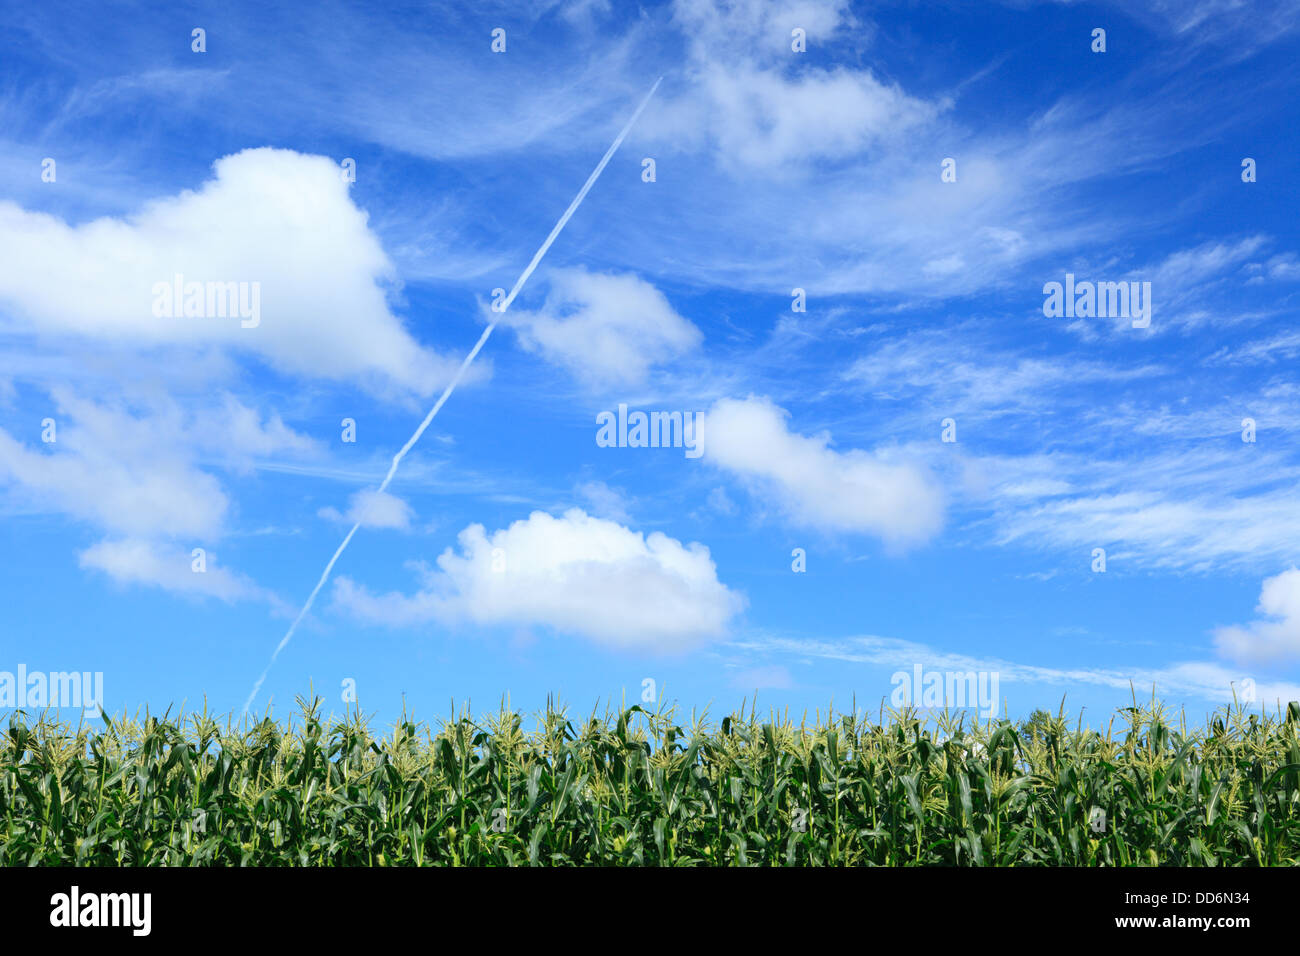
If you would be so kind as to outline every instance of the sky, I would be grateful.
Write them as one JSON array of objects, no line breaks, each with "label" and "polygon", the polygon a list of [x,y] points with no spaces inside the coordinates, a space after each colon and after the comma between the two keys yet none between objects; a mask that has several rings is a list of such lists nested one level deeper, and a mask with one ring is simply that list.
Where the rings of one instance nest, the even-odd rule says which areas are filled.
[{"label": "sky", "polygon": [[[380,718],[567,704],[577,713],[652,700],[720,718],[745,702],[797,715],[938,704],[922,688],[947,686],[946,704],[1021,718],[1039,707],[1104,726],[1117,708],[1157,698],[1194,719],[1237,698],[1257,710],[1300,699],[1300,448],[1297,58],[1298,0],[1149,2],[842,2],[715,0],[367,4],[327,2],[278,8],[246,2],[19,4],[0,21],[0,381],[0,712],[20,705],[18,675],[101,674],[103,710],[201,708],[288,716],[301,694]],[[659,78],[642,114],[508,308],[499,305]],[[390,466],[491,324],[492,333],[382,492]],[[307,598],[354,525],[310,609]]]}]

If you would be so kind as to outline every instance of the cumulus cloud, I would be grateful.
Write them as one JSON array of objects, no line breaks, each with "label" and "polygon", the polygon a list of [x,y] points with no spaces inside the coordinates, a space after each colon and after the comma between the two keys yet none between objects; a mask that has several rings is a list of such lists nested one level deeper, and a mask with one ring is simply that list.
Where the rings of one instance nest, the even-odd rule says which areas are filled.
[{"label": "cumulus cloud", "polygon": [[826,532],[850,532],[876,534],[888,544],[900,546],[919,544],[940,530],[944,516],[941,494],[927,473],[915,465],[858,450],[836,451],[827,432],[807,437],[788,429],[788,413],[765,398],[751,397],[745,400],[725,399],[715,404],[705,417],[702,432],[703,460],[736,475],[783,510],[791,522]]},{"label": "cumulus cloud", "polygon": [[1300,570],[1293,568],[1264,580],[1256,611],[1266,619],[1254,621],[1244,626],[1229,626],[1216,629],[1214,636],[1216,646],[1221,653],[1237,662],[1260,663],[1300,658]]},{"label": "cumulus cloud", "polygon": [[319,516],[351,525],[359,522],[364,528],[408,531],[415,512],[406,501],[387,492],[380,492],[374,489],[365,489],[352,494],[347,512],[343,513],[332,507],[326,507],[319,510]]},{"label": "cumulus cloud", "polygon": [[[427,395],[446,381],[455,363],[419,345],[387,307],[384,285],[395,272],[361,209],[352,202],[338,165],[328,158],[275,149],[250,149],[216,161],[213,178],[196,190],[149,203],[129,218],[104,218],[73,226],[51,215],[27,211],[10,202],[0,202],[0,302],[34,332],[141,345],[218,346],[260,357],[282,371],[303,376],[360,381],[378,389],[396,388]],[[186,283],[246,283],[250,307],[253,283],[258,283],[260,322],[245,328],[239,317],[158,317],[154,309],[159,284],[171,284],[178,273]]]},{"label": "cumulus cloud", "polygon": [[650,367],[673,359],[698,346],[703,337],[698,328],[675,311],[658,288],[634,275],[591,273],[579,268],[558,270],[550,273],[550,290],[544,306],[536,312],[508,311],[501,319],[516,330],[523,347],[563,367],[592,385],[635,384],[645,381]]},{"label": "cumulus cloud", "polygon": [[334,602],[364,620],[396,626],[428,621],[543,627],[617,648],[658,651],[684,651],[726,633],[730,619],[744,608],[744,598],[719,582],[708,548],[696,542],[686,545],[657,531],[645,536],[613,521],[597,519],[576,508],[557,518],[539,511],[489,535],[481,524],[469,525],[458,537],[460,551],[449,548],[437,559],[437,568],[422,568],[422,588],[414,594],[390,593],[376,596],[344,576],[335,581]]}]

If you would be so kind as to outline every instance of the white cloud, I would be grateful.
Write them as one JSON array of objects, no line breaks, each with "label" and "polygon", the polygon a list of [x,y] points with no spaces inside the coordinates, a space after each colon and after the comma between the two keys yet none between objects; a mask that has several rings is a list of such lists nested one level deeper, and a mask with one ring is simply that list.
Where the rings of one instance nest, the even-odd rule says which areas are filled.
[{"label": "white cloud", "polygon": [[501,321],[515,329],[523,347],[565,368],[592,385],[635,385],[644,381],[651,366],[672,360],[699,345],[703,336],[695,325],[675,312],[664,295],[651,284],[631,274],[622,275],[591,273],[581,268],[556,270],[550,274],[550,290],[544,307],[536,312],[509,311]]},{"label": "white cloud", "polygon": [[116,532],[207,535],[218,532],[230,504],[216,478],[175,460],[158,461],[149,466],[129,463],[114,456],[110,449],[92,448],[46,453],[29,448],[0,429],[0,479],[12,496],[39,511],[64,513]]},{"label": "white cloud", "polygon": [[[151,421],[77,400],[69,400],[55,413],[56,443],[31,447],[0,429],[0,482],[12,497],[39,511],[65,513],[111,531],[132,534],[174,534],[208,536],[219,532],[230,502],[216,478],[195,468],[150,429]],[[152,442],[153,452],[141,447]],[[63,421],[62,409],[71,412]]]},{"label": "white cloud", "polygon": [[[281,454],[306,455],[318,449],[316,441],[287,427],[277,413],[271,412],[264,423],[260,412],[228,395],[223,397],[221,409],[198,409],[191,413],[193,439],[191,443],[200,448],[228,452],[232,464],[248,469],[255,459]],[[180,415],[179,409],[173,409],[172,415]]]},{"label": "white cloud", "polygon": [[576,508],[557,518],[540,511],[488,536],[482,524],[469,525],[459,536],[460,552],[448,548],[437,560],[438,569],[424,568],[422,589],[410,596],[398,593],[374,595],[344,576],[334,584],[334,601],[362,619],[397,626],[432,620],[448,623],[465,620],[477,625],[537,626],[580,636],[607,646],[650,651],[683,651],[726,633],[730,619],[744,608],[744,598],[718,581],[708,549],[697,542],[686,545],[657,531],[646,536],[616,523],[592,517]]},{"label": "white cloud", "polygon": [[1245,626],[1231,626],[1219,628],[1215,631],[1215,645],[1221,653],[1238,663],[1262,663],[1300,658],[1300,571],[1294,567],[1275,576],[1265,579],[1262,585],[1257,612],[1268,619],[1254,621]]},{"label": "white cloud", "polygon": [[229,395],[216,406],[184,412],[172,399],[155,396],[132,405],[92,402],[66,389],[54,389],[49,416],[55,422],[54,443],[41,443],[35,430],[29,445],[0,428],[0,487],[29,508],[65,514],[114,532],[135,536],[180,535],[210,537],[220,534],[230,501],[216,478],[196,465],[199,455],[210,456],[237,470],[246,470],[257,456],[284,453],[297,456],[316,448],[311,440],[291,430],[275,414],[266,419]]},{"label": "white cloud", "polygon": [[331,506],[319,509],[318,515],[329,520],[346,523],[352,525],[360,522],[363,528],[409,531],[414,512],[406,501],[387,492],[380,492],[374,489],[364,489],[351,495],[348,511],[344,514]]},{"label": "white cloud", "polygon": [[754,168],[771,168],[819,158],[834,159],[854,156],[886,139],[892,141],[908,129],[934,117],[935,108],[905,94],[898,86],[880,83],[870,71],[812,70],[790,78],[774,70],[711,63],[700,75],[701,87],[709,99],[702,109],[722,158]]},{"label": "white cloud", "polygon": [[214,597],[229,603],[239,600],[261,600],[281,609],[279,599],[244,576],[217,565],[215,555],[210,553],[204,555],[205,571],[194,571],[192,552],[139,539],[103,540],[78,554],[80,567],[101,571],[120,584],[146,585],[185,595]]},{"label": "white cloud", "polygon": [[711,139],[720,163],[771,171],[788,164],[852,156],[886,139],[894,140],[909,128],[933,118],[941,108],[906,94],[899,86],[880,82],[870,70],[825,69],[805,63],[791,51],[793,29],[803,29],[810,50],[850,25],[859,43],[870,33],[869,27],[851,20],[847,3],[694,0],[676,0],[672,19],[688,39],[688,71],[692,80],[685,95],[662,106],[646,123],[651,134],[680,141]]},{"label": "white cloud", "polygon": [[209,562],[206,574],[190,571],[190,548],[210,547],[224,535],[231,501],[218,478],[200,467],[200,460],[243,473],[265,456],[284,455],[294,457],[314,453],[316,443],[286,426],[276,414],[265,418],[228,394],[211,404],[185,411],[169,397],[153,394],[133,401],[97,402],[85,399],[68,389],[54,389],[45,416],[54,420],[53,442],[42,443],[34,423],[29,443],[0,428],[0,492],[7,507],[69,516],[113,535],[79,554],[81,567],[102,571],[119,582],[156,586],[174,592],[214,596],[226,601],[251,599],[275,602],[275,597],[243,576]]},{"label": "white cloud", "polygon": [[896,547],[921,543],[939,531],[944,517],[941,493],[926,472],[913,464],[888,461],[885,457],[854,449],[842,452],[834,450],[828,432],[808,437],[791,431],[786,424],[788,413],[767,399],[751,397],[745,400],[722,399],[705,416],[701,433],[704,461],[736,474],[783,509],[793,523],[829,532],[854,532],[875,534]]},{"label": "white cloud", "polygon": [[[215,177],[196,190],[149,203],[127,219],[103,218],[74,227],[48,214],[25,211],[11,202],[0,202],[0,299],[22,323],[38,333],[79,336],[119,344],[124,340],[146,347],[162,345],[215,346],[258,356],[279,369],[297,375],[361,382],[377,390],[397,388],[426,395],[445,382],[455,363],[421,346],[388,309],[383,283],[393,278],[393,267],[367,224],[367,215],[352,202],[338,165],[324,157],[262,147],[227,156],[214,164]],[[260,325],[244,329],[239,318],[166,318],[154,316],[155,284],[172,282],[177,273],[191,282],[257,283],[260,291]]]}]

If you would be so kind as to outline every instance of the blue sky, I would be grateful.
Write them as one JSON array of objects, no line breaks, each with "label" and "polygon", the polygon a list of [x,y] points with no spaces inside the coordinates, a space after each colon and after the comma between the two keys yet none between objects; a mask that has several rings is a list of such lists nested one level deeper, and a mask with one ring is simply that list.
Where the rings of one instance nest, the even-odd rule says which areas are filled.
[{"label": "blue sky", "polygon": [[[1059,706],[1094,721],[1151,692],[1197,716],[1253,685],[1256,706],[1300,698],[1300,478],[1296,85],[1298,3],[837,3],[688,0],[640,6],[587,3],[321,5],[277,11],[249,3],[17,6],[0,27],[0,593],[8,610],[0,671],[101,671],[109,710],[187,702],[237,712],[351,524],[362,526],[257,695],[282,715],[311,685],[338,711],[349,680],[369,713],[447,715],[452,701],[535,710],[552,694],[580,711],[644,691],[719,715],[748,698],[795,713],[889,704],[896,671],[997,673],[999,711]],[[1075,281],[1150,284],[1149,328],[1121,316],[1046,316],[1044,286]],[[701,449],[601,446],[596,417],[620,408],[699,415]],[[258,319],[157,314],[157,288],[177,275],[259,291]],[[663,84],[508,312],[492,313],[493,290],[509,288],[658,76]],[[491,319],[500,325],[382,497],[375,493],[390,464]]]}]

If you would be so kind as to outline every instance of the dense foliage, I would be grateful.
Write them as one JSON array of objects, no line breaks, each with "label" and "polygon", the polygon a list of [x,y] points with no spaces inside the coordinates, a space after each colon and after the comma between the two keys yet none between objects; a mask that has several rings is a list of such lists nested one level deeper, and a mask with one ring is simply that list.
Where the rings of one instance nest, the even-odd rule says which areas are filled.
[{"label": "dense foliage", "polygon": [[385,737],[373,737],[358,714],[325,722],[318,702],[300,701],[302,712],[284,727],[269,719],[238,726],[197,713],[177,718],[114,719],[88,729],[15,713],[0,743],[0,863],[7,865],[716,865],[1295,865],[1300,858],[1300,704],[1271,716],[1223,709],[1198,728],[1176,727],[1159,706],[1122,709],[1103,733],[1040,712],[1021,726],[1000,719],[975,725],[953,714],[924,720],[908,710],[871,721],[864,714],[834,715],[810,725],[738,712],[715,725],[636,707],[579,722],[551,708],[526,729],[523,716],[506,710],[478,722],[466,715],[434,727],[403,718]]}]

